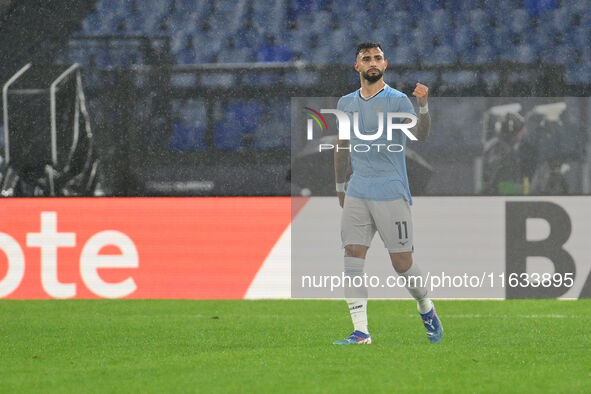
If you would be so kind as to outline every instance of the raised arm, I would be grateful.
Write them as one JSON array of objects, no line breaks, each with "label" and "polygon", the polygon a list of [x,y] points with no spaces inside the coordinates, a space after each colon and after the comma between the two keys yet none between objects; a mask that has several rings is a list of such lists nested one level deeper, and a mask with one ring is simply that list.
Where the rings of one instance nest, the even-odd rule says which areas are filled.
[{"label": "raised arm", "polygon": [[419,105],[419,113],[417,123],[414,127],[409,130],[417,137],[417,139],[422,142],[426,141],[428,139],[430,132],[431,120],[430,115],[428,111],[428,87],[422,84],[417,83],[413,94],[417,98]]}]

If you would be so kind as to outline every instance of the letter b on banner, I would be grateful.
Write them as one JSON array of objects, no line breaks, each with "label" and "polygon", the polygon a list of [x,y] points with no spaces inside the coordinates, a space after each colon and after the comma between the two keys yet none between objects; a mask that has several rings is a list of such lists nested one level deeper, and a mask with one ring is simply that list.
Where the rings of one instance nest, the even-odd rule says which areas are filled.
[{"label": "letter b on banner", "polygon": [[[554,264],[555,272],[563,276],[567,273],[572,274],[573,281],[576,275],[576,268],[573,258],[563,247],[571,235],[571,222],[568,213],[559,205],[549,202],[506,202],[506,278],[527,272],[527,257],[546,257]],[[539,287],[522,287],[522,282],[517,286],[509,286],[509,283],[505,283],[506,289],[506,298],[549,298],[560,297],[570,289],[562,283],[562,286]],[[550,227],[550,233],[546,239],[535,241],[527,241],[526,226],[527,219],[535,218],[546,220]]]}]

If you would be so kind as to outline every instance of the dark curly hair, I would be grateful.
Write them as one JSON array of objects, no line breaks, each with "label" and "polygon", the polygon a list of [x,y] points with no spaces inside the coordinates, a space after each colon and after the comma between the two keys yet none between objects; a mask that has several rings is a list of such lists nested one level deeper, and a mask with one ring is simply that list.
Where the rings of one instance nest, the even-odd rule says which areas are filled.
[{"label": "dark curly hair", "polygon": [[357,46],[355,57],[357,57],[360,52],[373,48],[378,48],[383,51],[383,50],[380,44],[379,43],[369,42],[365,42],[360,44]]}]

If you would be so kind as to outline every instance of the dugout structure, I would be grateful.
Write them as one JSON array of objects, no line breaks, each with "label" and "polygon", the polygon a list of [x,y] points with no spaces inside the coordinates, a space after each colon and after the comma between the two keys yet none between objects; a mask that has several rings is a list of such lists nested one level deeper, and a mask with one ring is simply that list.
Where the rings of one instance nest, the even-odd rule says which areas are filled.
[{"label": "dugout structure", "polygon": [[16,72],[3,86],[4,158],[1,169],[1,194],[6,197],[19,196],[93,196],[97,188],[99,162],[94,145],[89,116],[86,105],[79,63],[64,67],[48,67],[29,63]]}]

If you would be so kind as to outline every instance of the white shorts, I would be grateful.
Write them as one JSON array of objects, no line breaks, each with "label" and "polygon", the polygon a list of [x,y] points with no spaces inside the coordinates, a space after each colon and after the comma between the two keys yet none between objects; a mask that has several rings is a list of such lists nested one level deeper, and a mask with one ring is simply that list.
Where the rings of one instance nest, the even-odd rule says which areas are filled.
[{"label": "white shorts", "polygon": [[363,245],[369,247],[376,231],[380,234],[382,241],[390,253],[409,252],[414,251],[413,240],[413,228],[410,207],[406,199],[400,199],[389,201],[375,201],[346,196],[342,213],[341,224],[341,235],[343,247],[350,245]]}]

